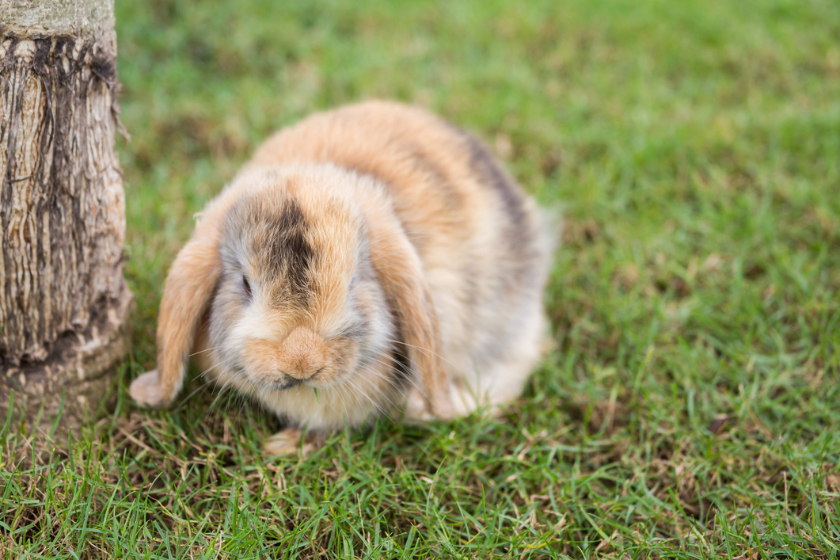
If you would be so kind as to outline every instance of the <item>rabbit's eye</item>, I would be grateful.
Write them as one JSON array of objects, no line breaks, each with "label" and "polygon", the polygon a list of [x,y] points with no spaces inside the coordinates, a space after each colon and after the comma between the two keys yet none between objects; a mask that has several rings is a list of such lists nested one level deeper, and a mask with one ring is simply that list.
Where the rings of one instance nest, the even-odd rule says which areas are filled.
[{"label": "rabbit's eye", "polygon": [[243,287],[245,291],[249,298],[252,297],[252,292],[251,287],[246,277],[243,275],[242,279]]}]

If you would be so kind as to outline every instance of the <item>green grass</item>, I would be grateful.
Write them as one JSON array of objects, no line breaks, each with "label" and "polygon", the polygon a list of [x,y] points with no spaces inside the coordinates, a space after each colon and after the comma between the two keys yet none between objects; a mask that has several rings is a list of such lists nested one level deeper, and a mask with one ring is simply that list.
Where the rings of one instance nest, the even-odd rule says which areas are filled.
[{"label": "green grass", "polygon": [[[117,391],[117,410],[66,450],[37,454],[26,435],[0,430],[0,549],[8,558],[30,558],[393,557],[838,558],[840,552],[840,6],[833,0],[758,0],[455,2],[169,2],[117,2],[122,118],[133,138],[117,142],[125,177],[130,260],[125,270],[136,299],[133,352]],[[167,267],[192,229],[192,215],[222,187],[268,133],[314,111],[370,96],[420,103],[488,140],[528,190],[546,204],[562,201],[568,223],[547,296],[557,347],[503,421],[471,418],[419,428],[380,422],[370,428],[333,436],[326,447],[305,459],[266,460],[260,444],[279,424],[242,399],[217,396],[194,380],[172,411],[136,410],[127,395],[127,381],[153,365],[155,316]]]}]

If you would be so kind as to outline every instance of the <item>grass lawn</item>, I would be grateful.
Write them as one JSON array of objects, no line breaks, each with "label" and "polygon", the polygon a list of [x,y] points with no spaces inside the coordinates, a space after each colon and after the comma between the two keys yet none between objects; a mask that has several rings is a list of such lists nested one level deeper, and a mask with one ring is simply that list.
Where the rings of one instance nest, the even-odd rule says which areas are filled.
[{"label": "grass lawn", "polygon": [[[121,115],[132,139],[118,141],[127,197],[127,276],[136,298],[133,350],[117,390],[117,410],[66,450],[34,454],[28,438],[4,427],[0,433],[0,551],[8,558],[227,558],[392,557],[839,558],[840,544],[840,4],[833,0],[654,0],[342,2],[338,1],[140,2],[117,0]],[[138,411],[127,395],[128,380],[153,366],[157,307],[169,263],[192,231],[192,215],[220,190],[268,133],[314,111],[369,97],[394,98],[424,105],[487,140],[525,187],[546,204],[563,202],[567,223],[547,298],[557,346],[502,422],[475,417],[418,428],[381,421],[369,428],[336,435],[312,456],[269,461],[260,451],[262,440],[280,426],[251,403],[192,381],[172,411]]]}]

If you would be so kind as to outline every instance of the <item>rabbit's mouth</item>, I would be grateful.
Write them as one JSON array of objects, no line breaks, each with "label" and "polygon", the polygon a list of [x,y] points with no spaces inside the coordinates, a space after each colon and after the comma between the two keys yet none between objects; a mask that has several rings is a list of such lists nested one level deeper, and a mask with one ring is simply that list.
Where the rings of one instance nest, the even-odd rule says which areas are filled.
[{"label": "rabbit's mouth", "polygon": [[297,386],[303,383],[303,380],[291,377],[278,382],[272,383],[272,389],[277,391],[281,391],[289,389]]}]

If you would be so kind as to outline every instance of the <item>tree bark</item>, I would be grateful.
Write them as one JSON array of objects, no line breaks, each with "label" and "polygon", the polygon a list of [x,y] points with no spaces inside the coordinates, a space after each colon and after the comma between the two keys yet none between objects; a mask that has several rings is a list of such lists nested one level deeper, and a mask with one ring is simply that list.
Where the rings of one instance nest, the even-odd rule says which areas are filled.
[{"label": "tree bark", "polygon": [[13,391],[15,416],[24,412],[30,424],[40,410],[41,424],[50,425],[63,405],[62,423],[74,428],[95,412],[114,377],[115,366],[127,351],[126,319],[132,299],[123,277],[122,262],[125,226],[124,197],[121,175],[114,149],[115,128],[118,124],[116,54],[112,0],[0,0],[0,228],[0,370],[0,426],[8,413]]}]

